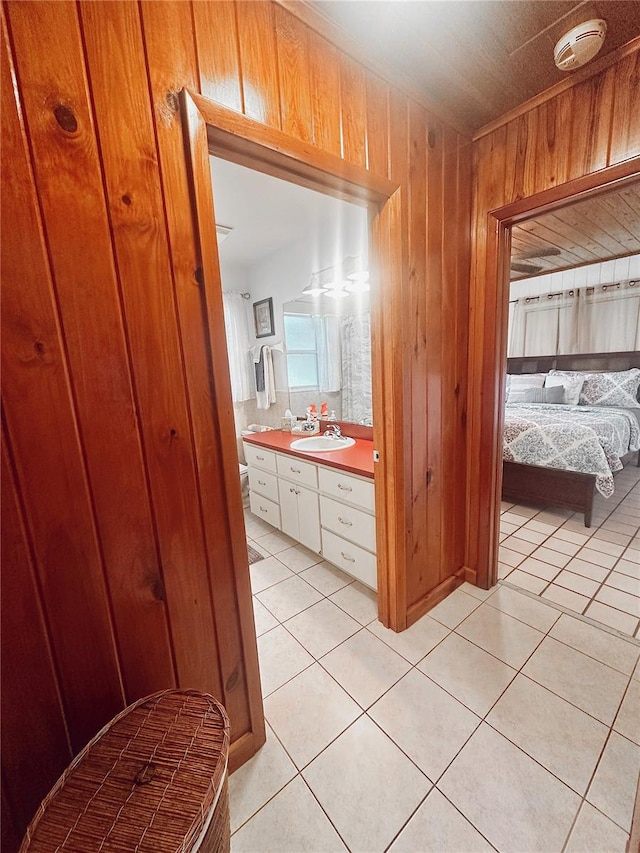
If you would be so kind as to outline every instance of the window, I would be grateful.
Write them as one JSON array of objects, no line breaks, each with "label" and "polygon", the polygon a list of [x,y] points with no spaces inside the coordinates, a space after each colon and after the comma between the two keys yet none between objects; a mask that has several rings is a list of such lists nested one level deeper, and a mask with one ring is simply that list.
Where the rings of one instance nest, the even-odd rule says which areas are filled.
[{"label": "window", "polygon": [[317,326],[312,315],[284,313],[284,326],[287,354],[287,366],[289,389],[294,390],[319,390],[318,349],[316,330]]}]

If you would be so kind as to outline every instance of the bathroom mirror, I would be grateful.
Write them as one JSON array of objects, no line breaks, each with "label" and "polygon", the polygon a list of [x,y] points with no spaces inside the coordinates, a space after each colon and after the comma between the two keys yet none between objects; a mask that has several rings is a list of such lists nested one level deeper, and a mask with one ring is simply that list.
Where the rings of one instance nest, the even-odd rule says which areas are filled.
[{"label": "bathroom mirror", "polygon": [[[338,420],[372,424],[371,342],[368,282],[368,224],[367,209],[213,156],[210,160],[215,197],[215,210],[232,389],[237,433],[252,423],[278,427],[286,409],[301,417],[313,402],[319,413],[323,402]],[[255,336],[253,304],[272,299],[274,334]]]}]

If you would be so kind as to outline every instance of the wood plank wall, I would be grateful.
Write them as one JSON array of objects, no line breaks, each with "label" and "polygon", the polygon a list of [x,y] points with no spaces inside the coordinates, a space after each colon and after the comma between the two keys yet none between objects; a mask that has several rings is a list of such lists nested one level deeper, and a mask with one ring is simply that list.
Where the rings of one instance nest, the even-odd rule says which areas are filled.
[{"label": "wood plank wall", "polygon": [[497,558],[497,512],[493,511],[495,506],[496,477],[501,469],[501,455],[497,454],[502,405],[501,392],[506,365],[506,314],[508,295],[502,285],[498,286],[494,269],[496,220],[489,212],[640,155],[640,111],[637,107],[640,88],[640,50],[636,49],[602,72],[567,89],[478,138],[474,143],[474,193],[470,306],[469,429],[468,458],[475,463],[469,466],[466,564],[481,585],[486,583]]},{"label": "wood plank wall", "polygon": [[268,2],[87,2],[8,2],[3,5],[2,116],[3,617],[2,746],[3,810],[7,851],[69,758],[125,704],[156,690],[178,685],[211,691],[224,701],[231,716],[236,765],[259,747],[264,737],[250,601],[239,485],[224,481],[222,440],[232,417],[229,395],[212,387],[208,366],[211,353],[194,273],[197,265],[180,125],[174,94],[185,87],[400,184],[404,242],[402,283],[377,295],[392,316],[401,391],[394,416],[402,427],[408,566],[396,568],[403,578],[401,611],[410,622],[430,592],[463,566],[465,437],[471,142],[333,46],[281,6]]}]

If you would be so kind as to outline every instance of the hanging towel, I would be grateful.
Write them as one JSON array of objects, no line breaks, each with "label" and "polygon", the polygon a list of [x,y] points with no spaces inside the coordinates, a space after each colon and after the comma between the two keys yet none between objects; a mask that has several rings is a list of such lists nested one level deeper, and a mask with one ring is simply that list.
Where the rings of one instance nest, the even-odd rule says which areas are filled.
[{"label": "hanging towel", "polygon": [[255,364],[256,392],[262,392],[265,390],[265,355],[264,351],[265,347],[261,347],[259,359]]},{"label": "hanging towel", "polygon": [[[268,409],[270,405],[276,402],[275,381],[272,353],[270,346],[264,346],[261,348],[260,359],[256,366],[256,404],[258,409]],[[262,376],[262,390],[258,385],[258,368],[261,363],[263,367]]]}]

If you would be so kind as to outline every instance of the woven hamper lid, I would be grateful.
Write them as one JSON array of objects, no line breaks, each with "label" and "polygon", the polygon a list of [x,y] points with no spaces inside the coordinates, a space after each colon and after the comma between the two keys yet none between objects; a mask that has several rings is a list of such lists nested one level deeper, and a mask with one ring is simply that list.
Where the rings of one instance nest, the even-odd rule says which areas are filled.
[{"label": "woven hamper lid", "polygon": [[225,778],[229,741],[229,722],[224,708],[211,696],[195,691],[168,690],[143,699],[128,707],[99,732],[74,760],[42,803],[29,827],[21,848],[21,853],[46,853],[50,851],[118,853],[135,850],[140,852],[191,851],[214,808]]}]

